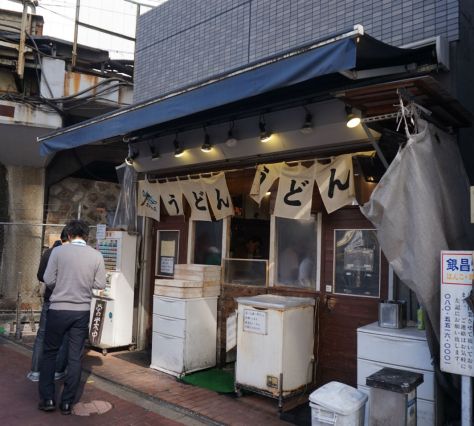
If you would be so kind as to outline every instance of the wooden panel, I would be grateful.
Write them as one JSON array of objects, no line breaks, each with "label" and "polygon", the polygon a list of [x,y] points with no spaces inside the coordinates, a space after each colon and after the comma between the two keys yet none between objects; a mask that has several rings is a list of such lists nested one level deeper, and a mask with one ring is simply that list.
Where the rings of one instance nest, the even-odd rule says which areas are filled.
[{"label": "wooden panel", "polygon": [[[186,263],[187,257],[187,241],[188,223],[185,216],[170,216],[162,215],[160,222],[153,221],[152,230],[152,255],[150,264],[148,266],[150,268],[150,280],[149,284],[150,288],[150,294],[154,294],[155,278],[155,265],[157,249],[157,230],[179,230],[180,232],[178,256],[178,263]],[[146,332],[148,344],[150,344],[152,339],[152,315],[149,313],[147,329]],[[150,298],[148,308],[148,312],[153,312],[153,298]]]},{"label": "wooden panel", "polygon": [[[319,320],[319,338],[318,361],[317,384],[321,385],[333,380],[340,381],[356,387],[357,377],[356,363],[357,355],[357,328],[377,320],[379,298],[371,298],[346,295],[338,295],[324,292],[326,284],[333,284],[334,234],[334,229],[372,229],[373,227],[361,214],[358,207],[338,210],[330,215],[323,215],[323,234],[322,238],[323,252],[321,278],[321,300]],[[388,266],[382,255],[381,268],[381,297],[385,298],[387,294],[387,281]]]},{"label": "wooden panel", "polygon": [[398,109],[399,100],[397,90],[402,89],[416,102],[429,110],[433,113],[433,117],[445,126],[463,127],[467,127],[471,126],[472,116],[449,92],[444,89],[438,81],[431,76],[423,76],[419,77],[391,82],[372,85],[348,90],[342,93],[335,95],[348,104],[363,111],[365,117],[381,115],[396,112]]}]

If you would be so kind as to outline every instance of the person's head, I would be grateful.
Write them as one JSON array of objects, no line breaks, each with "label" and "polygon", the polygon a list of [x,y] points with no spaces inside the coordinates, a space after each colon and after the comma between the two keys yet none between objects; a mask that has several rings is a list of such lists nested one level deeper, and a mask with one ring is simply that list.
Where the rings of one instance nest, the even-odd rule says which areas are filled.
[{"label": "person's head", "polygon": [[62,230],[60,236],[61,241],[63,244],[67,242],[68,242],[68,230],[66,225]]},{"label": "person's head", "polygon": [[72,240],[76,238],[80,238],[86,241],[88,237],[89,233],[89,227],[86,222],[85,222],[81,220],[71,220],[66,226],[69,239]]},{"label": "person's head", "polygon": [[246,246],[247,252],[250,254],[255,254],[259,251],[260,247],[260,239],[257,237],[252,237],[247,241]]}]

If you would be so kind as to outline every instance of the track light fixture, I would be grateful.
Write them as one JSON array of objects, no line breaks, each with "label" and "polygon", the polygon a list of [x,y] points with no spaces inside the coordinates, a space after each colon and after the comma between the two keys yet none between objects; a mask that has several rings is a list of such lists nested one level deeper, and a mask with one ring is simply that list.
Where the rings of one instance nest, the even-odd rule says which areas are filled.
[{"label": "track light fixture", "polygon": [[204,127],[204,141],[201,147],[201,151],[205,152],[206,153],[211,152],[213,147],[210,141],[210,137],[208,133],[207,132],[206,127]]},{"label": "track light fixture", "polygon": [[160,158],[160,154],[157,149],[153,144],[149,143],[149,147],[152,161],[153,160],[156,160]]},{"label": "track light fixture", "polygon": [[184,149],[181,147],[177,138],[177,133],[176,135],[173,143],[174,147],[174,156],[177,157],[181,157],[184,153]]},{"label": "track light fixture", "polygon": [[361,122],[360,112],[353,110],[351,106],[346,105],[345,109],[346,111],[346,121],[347,119],[346,126],[349,128],[354,128],[358,126]]},{"label": "track light fixture", "polygon": [[233,147],[237,144],[237,140],[235,137],[233,129],[234,129],[234,121],[232,121],[230,125],[230,127],[228,131],[227,138],[225,144],[229,147]]},{"label": "track light fixture", "polygon": [[308,109],[309,108],[304,107],[305,111],[306,111],[305,120],[303,125],[300,130],[301,133],[306,134],[312,133],[313,129],[313,117],[311,113]]},{"label": "track light fixture", "polygon": [[263,115],[261,116],[260,117],[259,124],[260,136],[260,140],[262,143],[266,143],[271,140],[272,134],[272,133],[266,129],[266,125],[264,115]]},{"label": "track light fixture", "polygon": [[134,159],[138,157],[139,153],[138,148],[136,152],[134,149],[133,149],[131,144],[128,144],[128,154],[126,158],[125,159],[125,163],[129,166],[133,166],[134,160]]}]

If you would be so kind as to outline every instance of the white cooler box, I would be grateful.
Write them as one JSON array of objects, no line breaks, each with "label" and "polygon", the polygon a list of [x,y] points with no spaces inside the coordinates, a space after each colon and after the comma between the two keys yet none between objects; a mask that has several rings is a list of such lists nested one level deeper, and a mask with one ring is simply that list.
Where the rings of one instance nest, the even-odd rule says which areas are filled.
[{"label": "white cooler box", "polygon": [[368,399],[367,395],[348,385],[337,382],[330,382],[314,391],[310,396],[310,402],[312,422],[312,426],[323,426],[327,425],[346,426],[364,426],[365,406]]}]

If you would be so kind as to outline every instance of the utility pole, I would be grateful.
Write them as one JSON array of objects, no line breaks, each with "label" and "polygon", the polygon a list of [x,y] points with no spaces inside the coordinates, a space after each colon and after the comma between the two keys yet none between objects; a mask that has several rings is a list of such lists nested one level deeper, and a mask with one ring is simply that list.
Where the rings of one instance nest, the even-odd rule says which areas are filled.
[{"label": "utility pole", "polygon": [[72,67],[73,69],[76,65],[77,57],[77,47],[78,31],[79,25],[80,5],[80,0],[76,0],[76,10],[75,19],[74,32],[74,36],[72,54]]}]

